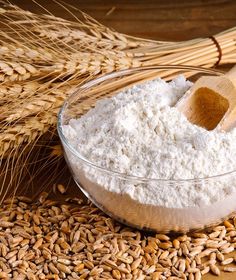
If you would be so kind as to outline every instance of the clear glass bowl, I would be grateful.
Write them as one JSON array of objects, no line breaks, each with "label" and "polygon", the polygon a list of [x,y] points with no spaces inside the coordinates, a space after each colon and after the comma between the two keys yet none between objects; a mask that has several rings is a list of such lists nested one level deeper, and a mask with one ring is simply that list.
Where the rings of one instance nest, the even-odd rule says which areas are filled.
[{"label": "clear glass bowl", "polygon": [[[138,192],[141,186],[147,189],[158,188],[162,196],[165,192],[161,192],[164,188],[169,188],[168,196],[172,196],[172,188],[178,187],[183,195],[193,188],[198,188],[199,192],[207,192],[206,186],[210,184],[214,188],[219,188],[220,192],[225,184],[231,184],[236,191],[236,172],[231,172],[212,177],[206,178],[186,180],[172,180],[143,178],[130,176],[102,168],[82,156],[79,151],[75,150],[63,133],[63,125],[68,123],[71,118],[78,118],[94,106],[97,100],[114,95],[125,87],[129,87],[134,84],[159,77],[168,80],[179,74],[184,74],[189,80],[194,81],[203,75],[211,75],[218,76],[223,74],[215,70],[185,66],[158,66],[156,67],[146,67],[120,71],[109,74],[93,80],[83,85],[67,99],[60,111],[58,122],[58,131],[64,150],[65,157],[75,181],[85,195],[95,204],[107,214],[123,223],[140,229],[157,231],[162,232],[186,232],[190,230],[200,229],[218,223],[224,218],[231,215],[236,209],[236,192],[233,192],[227,196],[217,201],[213,201],[211,204],[194,207],[176,208],[140,203],[135,198],[135,192],[132,198],[125,192],[125,188],[135,187]],[[114,186],[114,184],[119,184],[124,186],[124,193],[120,194],[113,191],[109,191],[109,186]],[[154,194],[150,190],[150,196]],[[163,196],[163,200],[168,199]]]}]

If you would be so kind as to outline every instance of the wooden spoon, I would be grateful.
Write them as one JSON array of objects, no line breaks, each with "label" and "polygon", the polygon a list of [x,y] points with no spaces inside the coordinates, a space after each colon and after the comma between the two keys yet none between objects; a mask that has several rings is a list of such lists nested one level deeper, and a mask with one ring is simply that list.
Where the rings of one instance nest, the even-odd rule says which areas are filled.
[{"label": "wooden spoon", "polygon": [[187,118],[190,122],[197,125],[205,128],[208,130],[212,130],[217,127],[217,129],[228,131],[236,126],[236,65],[228,72],[222,76],[204,76],[197,80],[193,86],[178,102],[176,106]]}]

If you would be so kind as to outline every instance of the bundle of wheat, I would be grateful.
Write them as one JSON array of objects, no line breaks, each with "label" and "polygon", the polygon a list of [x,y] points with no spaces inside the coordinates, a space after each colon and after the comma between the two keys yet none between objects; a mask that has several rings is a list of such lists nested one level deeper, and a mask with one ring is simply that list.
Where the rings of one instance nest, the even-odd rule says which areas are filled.
[{"label": "bundle of wheat", "polygon": [[[2,27],[0,33],[0,108],[1,112],[0,119],[0,157],[2,169],[1,173],[3,184],[7,181],[7,188],[12,188],[14,180],[8,179],[10,170],[10,178],[14,178],[13,171],[22,174],[24,167],[33,160],[30,156],[35,146],[41,146],[40,139],[46,133],[54,137],[58,110],[68,95],[82,83],[93,78],[110,72],[134,67],[173,64],[177,64],[209,67],[219,64],[236,62],[236,28],[225,31],[210,38],[198,39],[182,42],[169,42],[149,40],[124,35],[109,29],[85,14],[80,12],[80,19],[74,15],[75,21],[71,21],[56,17],[52,14],[40,15],[26,11],[14,5],[7,5],[3,4],[0,10],[0,16]],[[150,70],[150,78],[153,74]],[[113,89],[116,85],[110,85]]]}]

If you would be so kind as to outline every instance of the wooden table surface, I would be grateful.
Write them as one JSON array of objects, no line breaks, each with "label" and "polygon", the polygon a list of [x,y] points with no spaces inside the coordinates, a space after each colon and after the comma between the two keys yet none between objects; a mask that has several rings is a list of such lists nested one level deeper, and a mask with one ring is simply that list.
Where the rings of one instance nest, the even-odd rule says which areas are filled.
[{"label": "wooden table surface", "polygon": [[[136,36],[161,40],[169,40],[171,41],[186,40],[198,37],[206,37],[231,27],[236,26],[236,0],[228,0],[184,0],[180,1],[176,0],[167,0],[163,1],[159,0],[96,0],[66,0],[67,4],[71,4],[89,14],[108,27],[113,28],[120,32]],[[58,5],[53,1],[37,1],[56,15],[70,19],[73,17]],[[42,9],[30,0],[15,0],[10,1],[22,7],[38,13],[42,12]],[[218,277],[209,274],[203,277],[206,280],[220,279],[231,280],[236,279],[236,274],[225,273]],[[78,195],[78,191],[73,187],[73,191]],[[59,183],[62,179],[58,176]],[[76,15],[76,10],[72,10]]]},{"label": "wooden table surface", "polygon": [[[95,0],[66,0],[65,2],[78,8],[92,16],[102,23],[121,32],[136,36],[161,40],[185,40],[197,37],[202,37],[209,36],[213,34],[236,25],[236,0],[230,0],[163,0]],[[68,18],[72,18],[70,14],[65,11],[52,0],[36,0],[41,4],[56,15]],[[30,0],[12,0],[10,1],[32,11],[40,12],[44,11],[39,7]]]}]

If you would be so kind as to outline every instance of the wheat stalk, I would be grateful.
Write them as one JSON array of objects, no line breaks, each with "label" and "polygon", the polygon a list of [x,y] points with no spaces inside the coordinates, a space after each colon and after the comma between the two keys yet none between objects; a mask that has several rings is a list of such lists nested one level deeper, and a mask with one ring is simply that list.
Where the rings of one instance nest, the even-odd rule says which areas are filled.
[{"label": "wheat stalk", "polygon": [[[0,125],[0,157],[3,168],[4,181],[6,181],[6,175],[10,165],[14,166],[15,161],[21,162],[20,157],[25,158],[24,163],[30,162],[30,156],[25,157],[25,152],[31,151],[35,145],[40,145],[40,138],[47,132],[54,136],[58,110],[69,93],[84,82],[110,72],[136,67],[172,64],[174,65],[181,64],[210,67],[219,61],[219,51],[212,39],[208,38],[201,38],[180,42],[171,42],[148,40],[125,35],[112,30],[102,25],[88,15],[78,11],[80,18],[74,16],[75,20],[71,21],[56,17],[51,14],[38,15],[25,11],[14,5],[3,5],[0,9],[0,18],[3,27],[0,31]],[[236,63],[236,27],[214,35],[221,48],[222,52],[220,63]],[[125,84],[131,81],[136,82],[154,77],[154,73],[150,70],[145,77],[135,74],[129,77],[129,81],[123,80],[117,81],[103,88],[107,91],[115,90],[121,83]],[[96,90],[91,97],[87,97],[87,101],[91,98],[95,101],[96,95]],[[176,74],[173,70],[162,74],[169,75]],[[22,171],[17,170],[21,175]]]},{"label": "wheat stalk", "polygon": [[39,47],[35,48],[28,48],[24,46],[16,44],[11,43],[9,42],[6,46],[6,42],[2,42],[2,46],[0,43],[0,55],[5,61],[9,60],[13,58],[17,58],[26,63],[30,63],[30,64],[39,62],[40,64],[44,63],[53,62],[54,58],[53,53],[50,52],[45,49]]},{"label": "wheat stalk", "polygon": [[[25,143],[31,143],[38,137],[42,135],[50,129],[56,123],[58,110],[62,105],[65,99],[73,90],[73,84],[63,86],[54,84],[52,88],[50,83],[46,86],[39,83],[37,84],[34,82],[31,87],[26,88],[26,90],[23,90],[24,98],[18,98],[18,105],[16,102],[12,102],[7,106],[7,110],[4,111],[4,105],[0,120],[1,125],[0,132],[0,141],[1,145],[0,150],[0,157],[7,154],[14,149],[19,149]],[[13,98],[22,94],[22,89],[25,88],[21,85]]]},{"label": "wheat stalk", "polygon": [[27,63],[23,63],[6,61],[0,61],[0,82],[6,81],[10,81],[12,82],[16,81],[20,81],[28,79],[32,77],[33,76],[39,75],[39,73],[35,67]]}]

